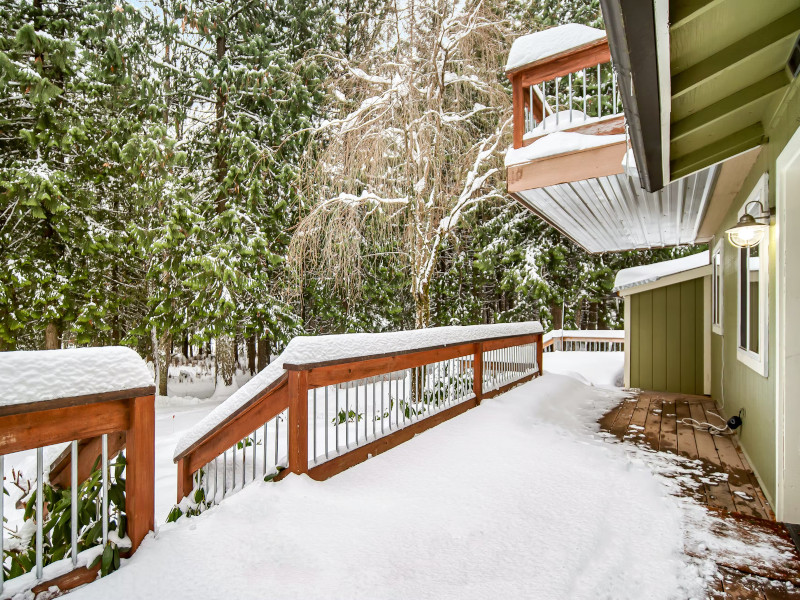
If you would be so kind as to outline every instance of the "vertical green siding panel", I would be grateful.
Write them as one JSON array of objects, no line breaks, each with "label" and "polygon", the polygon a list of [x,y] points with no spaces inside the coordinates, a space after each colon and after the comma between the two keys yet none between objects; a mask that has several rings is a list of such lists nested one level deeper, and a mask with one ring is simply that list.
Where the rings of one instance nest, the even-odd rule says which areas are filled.
[{"label": "vertical green siding panel", "polygon": [[647,291],[640,294],[641,298],[640,303],[640,338],[641,342],[640,369],[640,379],[641,383],[640,388],[653,390],[653,356],[652,352],[653,336],[652,292]]},{"label": "vertical green siding panel", "polygon": [[667,382],[666,368],[667,336],[668,331],[666,326],[667,318],[667,297],[666,288],[657,288],[652,291],[652,308],[653,330],[652,353],[652,384],[654,390],[666,390]]},{"label": "vertical green siding panel", "polygon": [[631,345],[630,349],[625,349],[629,352],[630,360],[630,385],[633,387],[641,387],[640,380],[639,358],[641,350],[640,339],[640,332],[641,324],[639,312],[639,295],[633,295],[630,297],[631,307],[631,314],[630,335]]},{"label": "vertical green siding panel", "polygon": [[704,377],[705,373],[704,364],[705,359],[704,354],[704,329],[706,325],[704,319],[705,306],[704,299],[704,278],[699,278],[695,280],[695,353],[696,359],[695,394],[703,394],[704,390]]},{"label": "vertical green siding panel", "polygon": [[680,283],[681,307],[680,305],[681,319],[680,333],[681,337],[681,356],[680,367],[681,393],[694,393],[696,359],[695,344],[695,325],[694,294],[695,288],[693,280]]},{"label": "vertical green siding panel", "polygon": [[681,387],[681,317],[680,311],[681,299],[679,284],[665,287],[667,300],[666,323],[666,343],[667,379],[665,391],[679,392]]}]

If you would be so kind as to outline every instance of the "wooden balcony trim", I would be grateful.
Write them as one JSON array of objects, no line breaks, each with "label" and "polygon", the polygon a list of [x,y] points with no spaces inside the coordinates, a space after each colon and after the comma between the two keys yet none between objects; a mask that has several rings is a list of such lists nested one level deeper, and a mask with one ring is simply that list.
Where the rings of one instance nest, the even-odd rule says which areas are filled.
[{"label": "wooden balcony trim", "polygon": [[544,81],[574,73],[582,69],[609,62],[611,58],[607,37],[605,37],[595,41],[514,69],[505,73],[509,79],[515,78],[519,80],[523,88],[538,84]]},{"label": "wooden balcony trim", "polygon": [[58,409],[119,400],[125,400],[155,394],[155,386],[147,386],[145,387],[68,397],[0,406],[0,417]]},{"label": "wooden balcony trim", "polygon": [[507,170],[507,182],[509,194],[566,183],[620,174],[624,171],[622,163],[627,149],[627,142],[623,140],[608,145],[571,152],[534,160],[523,164],[510,166]]}]

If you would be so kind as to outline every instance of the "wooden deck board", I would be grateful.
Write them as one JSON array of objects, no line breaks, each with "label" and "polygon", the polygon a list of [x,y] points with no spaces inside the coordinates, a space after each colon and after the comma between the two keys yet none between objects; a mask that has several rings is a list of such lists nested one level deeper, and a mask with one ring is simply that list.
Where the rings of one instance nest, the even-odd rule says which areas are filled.
[{"label": "wooden deck board", "polygon": [[[726,518],[739,520],[743,527],[761,531],[782,530],[782,526],[774,522],[774,515],[746,458],[739,447],[734,435],[713,435],[682,420],[692,418],[699,422],[722,426],[726,417],[708,397],[649,392],[639,392],[636,401],[629,399],[621,403],[600,420],[601,428],[619,439],[660,452],[672,453],[697,462],[686,465],[699,486],[683,485],[682,493],[695,496],[697,500],[710,508],[732,513]],[[709,583],[708,598],[738,600],[800,600],[800,586],[793,586],[786,581],[796,581],[797,572],[765,572],[748,565],[728,564],[726,557],[716,560],[721,578]],[[741,534],[745,540],[748,535],[744,529]]]}]

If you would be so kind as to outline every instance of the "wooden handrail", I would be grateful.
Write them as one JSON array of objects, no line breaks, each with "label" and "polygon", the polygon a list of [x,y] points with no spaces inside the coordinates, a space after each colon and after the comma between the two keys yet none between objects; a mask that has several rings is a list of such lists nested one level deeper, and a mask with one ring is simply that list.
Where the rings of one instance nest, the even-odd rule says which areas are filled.
[{"label": "wooden handrail", "polygon": [[[193,474],[238,442],[288,408],[288,446],[289,468],[275,477],[276,481],[288,473],[307,473],[315,479],[325,479],[407,439],[415,433],[423,430],[479,404],[482,399],[505,391],[509,384],[486,395],[482,389],[483,353],[536,342],[538,372],[515,381],[511,385],[516,385],[541,374],[543,349],[541,332],[493,338],[448,345],[440,345],[388,353],[325,361],[284,363],[285,373],[265,389],[258,392],[235,413],[217,425],[211,432],[195,442],[175,457],[178,468],[177,502],[191,493],[193,486]],[[368,444],[357,447],[309,470],[308,449],[308,391],[317,388],[336,385],[454,359],[469,356],[474,364],[473,389],[474,399],[447,409],[382,437]]]}]

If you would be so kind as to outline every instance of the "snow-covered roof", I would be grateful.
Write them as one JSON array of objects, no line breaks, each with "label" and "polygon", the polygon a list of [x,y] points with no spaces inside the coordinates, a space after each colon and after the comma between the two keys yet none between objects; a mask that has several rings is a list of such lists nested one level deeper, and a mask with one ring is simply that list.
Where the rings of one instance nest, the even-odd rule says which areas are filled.
[{"label": "snow-covered roof", "polygon": [[260,392],[277,382],[286,372],[284,365],[300,366],[330,362],[342,362],[352,359],[402,353],[429,348],[449,346],[477,341],[537,333],[543,333],[543,328],[539,322],[524,322],[487,325],[437,327],[399,332],[343,334],[318,336],[298,336],[291,340],[282,354],[182,436],[173,452],[176,458],[230,417],[246,406]]},{"label": "snow-covered roof", "polygon": [[145,363],[135,351],[129,348],[114,346],[57,350],[0,352],[0,406],[5,406],[147,387],[153,386],[153,378]]},{"label": "snow-covered roof", "polygon": [[699,253],[672,260],[620,270],[616,276],[613,291],[618,291],[654,282],[668,276],[704,267],[710,264],[708,250]]},{"label": "snow-covered roof", "polygon": [[508,72],[549,57],[555,56],[576,48],[581,47],[606,37],[605,31],[597,29],[581,24],[572,23],[554,27],[518,38],[513,42],[505,69]]},{"label": "snow-covered roof", "polygon": [[508,167],[533,161],[539,159],[588,149],[601,147],[625,141],[626,137],[624,134],[607,135],[596,135],[559,131],[543,136],[527,146],[520,148],[509,148],[506,153],[504,166]]}]

